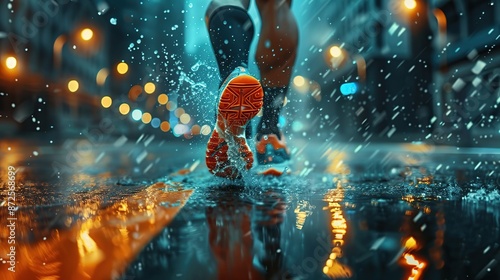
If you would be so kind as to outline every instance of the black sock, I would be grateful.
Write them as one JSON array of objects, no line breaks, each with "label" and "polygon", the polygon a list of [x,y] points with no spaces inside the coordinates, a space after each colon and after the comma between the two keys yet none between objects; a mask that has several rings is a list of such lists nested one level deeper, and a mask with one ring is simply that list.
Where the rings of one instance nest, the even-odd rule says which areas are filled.
[{"label": "black sock", "polygon": [[214,11],[208,22],[208,30],[214,53],[218,64],[221,77],[224,80],[237,66],[247,66],[250,46],[254,35],[254,26],[252,20],[245,9],[235,6],[224,6]]},{"label": "black sock", "polygon": [[264,93],[263,115],[259,123],[257,130],[257,140],[260,140],[260,137],[265,134],[274,134],[281,138],[280,130],[279,130],[278,126],[281,109],[283,107],[284,99],[288,90],[288,86],[286,87],[263,87]]}]

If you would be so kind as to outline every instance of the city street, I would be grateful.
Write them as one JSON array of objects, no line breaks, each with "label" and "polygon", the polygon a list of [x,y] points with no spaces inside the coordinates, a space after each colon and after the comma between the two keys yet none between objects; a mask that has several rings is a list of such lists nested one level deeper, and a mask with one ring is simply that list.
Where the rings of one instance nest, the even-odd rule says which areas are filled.
[{"label": "city street", "polygon": [[[46,277],[64,279],[337,279],[498,279],[500,255],[500,178],[498,174],[500,150],[491,148],[459,148],[422,144],[371,144],[366,146],[338,143],[310,143],[297,138],[294,142],[292,172],[278,177],[259,175],[252,171],[237,182],[216,178],[209,174],[204,164],[204,141],[163,144],[142,136],[140,141],[105,143],[90,145],[86,139],[67,141],[59,147],[7,141],[1,141],[2,182],[7,182],[8,166],[15,168],[15,265],[16,273],[8,273],[9,257],[5,255],[10,246],[2,242],[2,279],[37,279]],[[9,215],[6,207],[2,207],[1,220],[7,225]],[[2,226],[1,238],[6,241],[11,231]]]}]

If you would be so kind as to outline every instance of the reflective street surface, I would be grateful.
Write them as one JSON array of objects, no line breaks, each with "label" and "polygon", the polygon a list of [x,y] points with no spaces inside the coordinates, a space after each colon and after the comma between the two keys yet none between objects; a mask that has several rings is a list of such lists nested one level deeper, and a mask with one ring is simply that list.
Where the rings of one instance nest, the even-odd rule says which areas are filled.
[{"label": "reflective street surface", "polygon": [[[457,148],[422,144],[374,144],[362,146],[337,143],[317,144],[296,140],[291,173],[280,177],[266,176],[250,172],[237,182],[216,178],[208,173],[203,161],[204,145],[169,144],[168,148],[155,141],[147,144],[147,156],[141,156],[144,143],[118,145],[114,143],[83,147],[82,139],[59,146],[37,146],[32,143],[1,142],[1,158],[2,190],[9,188],[9,165],[15,169],[15,201],[3,196],[1,212],[1,279],[456,279],[500,279],[500,179],[498,174],[500,150],[491,148]],[[15,267],[16,273],[9,273],[9,267]],[[73,154],[72,147],[81,147]],[[139,164],[137,155],[144,158]]]}]

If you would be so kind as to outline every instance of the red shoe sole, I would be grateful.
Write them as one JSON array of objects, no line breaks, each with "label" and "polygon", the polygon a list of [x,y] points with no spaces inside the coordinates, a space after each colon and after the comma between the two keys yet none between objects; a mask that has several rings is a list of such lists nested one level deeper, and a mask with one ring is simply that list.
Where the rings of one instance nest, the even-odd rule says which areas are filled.
[{"label": "red shoe sole", "polygon": [[223,91],[219,101],[216,127],[211,136],[208,143],[206,153],[206,163],[210,172],[219,177],[235,178],[240,175],[237,160],[231,161],[228,155],[228,141],[235,144],[239,158],[243,161],[244,169],[251,169],[253,162],[253,155],[245,140],[245,127],[250,120],[257,115],[263,104],[263,90],[258,80],[249,75],[240,75],[230,81]]}]

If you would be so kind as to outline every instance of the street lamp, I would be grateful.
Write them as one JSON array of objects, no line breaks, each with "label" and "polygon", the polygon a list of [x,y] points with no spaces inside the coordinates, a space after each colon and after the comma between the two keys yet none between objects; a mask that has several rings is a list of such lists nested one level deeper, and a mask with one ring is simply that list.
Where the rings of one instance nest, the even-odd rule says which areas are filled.
[{"label": "street lamp", "polygon": [[339,69],[343,67],[347,59],[348,55],[347,51],[341,46],[334,45],[329,48],[329,52],[325,53],[327,62],[328,62],[330,66],[334,69]]},{"label": "street lamp", "polygon": [[122,103],[119,107],[119,112],[123,115],[127,115],[130,111],[130,106],[126,103]]},{"label": "street lamp", "polygon": [[88,28],[86,28],[82,30],[80,36],[81,34],[81,38],[85,41],[88,41],[92,39],[93,35],[93,33],[92,29]]},{"label": "street lamp", "polygon": [[157,99],[159,104],[164,105],[168,103],[168,96],[164,93],[163,93],[159,95]]},{"label": "street lamp", "polygon": [[141,119],[144,124],[148,124],[150,123],[152,119],[152,115],[148,112],[144,112],[146,113],[143,113]]},{"label": "street lamp", "polygon": [[79,89],[79,85],[78,81],[74,80],[70,80],[68,83],[68,90],[71,92],[75,92]]},{"label": "street lamp", "polygon": [[332,57],[337,58],[341,56],[342,55],[342,51],[340,47],[336,46],[332,46],[330,49],[330,55],[331,53]]},{"label": "street lamp", "polygon": [[406,8],[412,10],[416,8],[417,4],[415,0],[404,0],[404,4]]},{"label": "street lamp", "polygon": [[361,81],[365,81],[366,77],[366,62],[363,56],[358,54],[350,54],[348,50],[342,45],[340,46],[334,45],[329,48],[329,52],[326,53],[325,58],[330,67],[335,70],[339,70],[344,67],[347,62],[351,61],[355,62],[357,68],[358,76]]},{"label": "street lamp", "polygon": [[111,107],[111,106],[113,102],[112,98],[108,96],[105,96],[101,98],[101,104],[103,108],[107,108]]},{"label": "street lamp", "polygon": [[117,66],[117,72],[122,75],[126,74],[128,72],[128,68],[129,68],[127,63],[123,62],[120,62]]},{"label": "street lamp", "polygon": [[305,85],[305,78],[302,76],[296,76],[295,78],[294,76],[293,82],[296,87],[301,87]]},{"label": "street lamp", "polygon": [[[53,47],[53,56],[55,68],[59,69],[61,67],[62,59],[62,51],[64,46],[68,41],[68,37],[66,34],[62,34],[58,36],[54,42]],[[88,28],[84,28],[80,33],[80,36],[83,41],[87,42],[91,40],[94,36],[94,33],[92,29]]]},{"label": "street lamp", "polygon": [[149,82],[144,85],[144,90],[147,94],[151,94],[156,90],[156,86],[153,82]]},{"label": "street lamp", "polygon": [[16,68],[17,64],[17,59],[15,57],[11,56],[10,56],[6,58],[5,62],[6,66],[9,70],[14,70],[12,69]]}]

